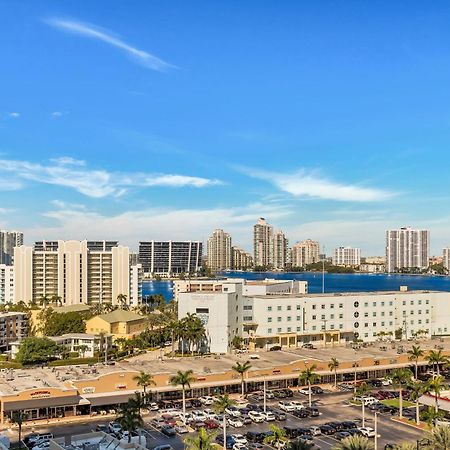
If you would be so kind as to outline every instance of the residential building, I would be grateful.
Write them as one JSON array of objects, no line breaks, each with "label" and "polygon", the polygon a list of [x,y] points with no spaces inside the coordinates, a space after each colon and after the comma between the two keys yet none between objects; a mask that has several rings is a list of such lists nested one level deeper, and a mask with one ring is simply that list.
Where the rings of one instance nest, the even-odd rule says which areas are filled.
[{"label": "residential building", "polygon": [[450,247],[448,247],[443,249],[443,265],[447,272],[450,272]]},{"label": "residential building", "polygon": [[292,267],[304,267],[310,264],[316,263],[320,261],[320,246],[319,242],[308,239],[301,242],[296,243],[291,250],[291,261]]},{"label": "residential building", "polygon": [[332,264],[338,266],[359,266],[361,262],[361,252],[360,248],[344,247],[342,246],[335,249],[334,250],[332,261]]},{"label": "residential building", "polygon": [[217,271],[228,270],[232,268],[232,237],[221,229],[216,229],[208,239],[207,244],[207,265],[210,270]]},{"label": "residential building", "polygon": [[129,298],[129,306],[139,306],[142,302],[142,282],[144,273],[141,264],[134,264],[134,265],[130,263],[130,267]]},{"label": "residential building", "polygon": [[249,253],[242,249],[238,247],[232,247],[232,270],[245,270],[249,269],[253,267],[253,257]]},{"label": "residential building", "polygon": [[116,241],[63,241],[40,241],[35,243],[34,248],[25,246],[15,247],[15,253],[14,270],[15,274],[15,301],[33,301],[37,302],[44,297],[58,299],[62,305],[107,303],[118,304],[118,295],[125,295],[128,302],[138,303],[140,298],[130,294],[130,278],[133,270],[130,266],[130,257],[128,247],[119,246]]},{"label": "residential building", "polygon": [[284,270],[286,267],[288,259],[288,240],[282,230],[279,230],[273,233],[273,269],[278,270]]},{"label": "residential building", "polygon": [[360,272],[371,273],[384,273],[385,271],[385,264],[383,263],[369,263],[365,262],[367,263],[361,263],[359,266],[359,270]]},{"label": "residential building", "polygon": [[0,349],[4,351],[9,349],[10,343],[17,340],[21,340],[28,336],[29,329],[28,320],[28,314],[20,312],[0,312]]},{"label": "residential building", "polygon": [[86,321],[86,332],[92,334],[97,334],[104,333],[113,335],[113,339],[122,338],[132,338],[145,331],[148,327],[148,319],[144,316],[125,310],[117,309],[109,313],[96,316]]},{"label": "residential building", "polygon": [[260,218],[253,228],[254,232],[253,236],[254,258],[254,265],[261,267],[273,267],[273,227],[267,223],[264,218]]},{"label": "residential building", "polygon": [[23,245],[23,233],[19,231],[14,231],[0,230],[0,264],[12,265],[14,258],[14,249],[15,247]]},{"label": "residential building", "polygon": [[210,292],[179,292],[179,319],[190,313],[197,314],[204,322],[206,329],[211,352],[226,352],[234,336],[241,336],[248,342],[250,349],[261,348],[272,345],[291,346],[295,347],[307,342],[314,342],[319,345],[336,345],[351,342],[355,339],[360,339],[364,342],[372,342],[384,337],[393,338],[399,332],[404,340],[413,337],[420,332],[426,337],[447,335],[450,331],[447,312],[450,305],[450,292],[409,291],[405,288],[395,292],[377,292],[318,294],[303,294],[291,292],[255,294],[245,289],[243,280],[224,280],[219,288],[218,282]]},{"label": "residential building", "polygon": [[14,267],[9,265],[0,264],[0,304],[13,303],[14,301]]},{"label": "residential building", "polygon": [[426,269],[428,266],[430,239],[430,232],[427,230],[419,230],[406,227],[398,230],[390,230],[386,231],[386,268],[387,272],[396,272],[405,269]]},{"label": "residential building", "polygon": [[142,265],[145,274],[151,274],[166,277],[183,273],[194,273],[198,272],[202,265],[202,243],[199,241],[143,241],[139,243],[139,260]]}]

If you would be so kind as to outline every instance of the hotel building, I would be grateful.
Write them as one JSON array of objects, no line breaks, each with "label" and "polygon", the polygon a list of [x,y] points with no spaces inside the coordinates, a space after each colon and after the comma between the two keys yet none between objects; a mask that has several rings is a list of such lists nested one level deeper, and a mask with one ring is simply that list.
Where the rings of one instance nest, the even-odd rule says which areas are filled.
[{"label": "hotel building", "polygon": [[35,243],[34,247],[21,246],[15,248],[14,270],[15,274],[15,301],[33,301],[37,302],[43,297],[59,297],[62,305],[109,303],[117,304],[119,295],[127,295],[127,303],[134,305],[140,304],[139,269],[130,265],[130,253],[128,247],[119,246],[116,241],[63,241],[40,241]]},{"label": "hotel building", "polygon": [[361,251],[359,248],[345,247],[339,247],[334,250],[332,260],[332,264],[338,266],[359,266],[361,262]]},{"label": "hotel building", "polygon": [[404,269],[424,269],[428,267],[430,239],[430,232],[427,230],[417,230],[405,227],[398,230],[390,230],[386,231],[386,268],[387,272],[395,272]]},{"label": "hotel building", "polygon": [[199,241],[143,241],[139,243],[139,260],[142,265],[144,273],[158,275],[164,277],[169,277],[173,275],[184,273],[195,273],[199,271],[202,265],[202,243]]},{"label": "hotel building", "polygon": [[221,229],[216,229],[208,239],[207,244],[207,265],[209,269],[213,271],[230,270],[232,267],[232,237]]}]

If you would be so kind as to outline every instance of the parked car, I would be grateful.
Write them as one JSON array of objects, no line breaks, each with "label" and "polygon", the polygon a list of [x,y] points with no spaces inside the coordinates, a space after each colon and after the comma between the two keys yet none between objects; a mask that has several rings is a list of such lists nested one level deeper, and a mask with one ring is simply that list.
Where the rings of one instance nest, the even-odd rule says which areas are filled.
[{"label": "parked car", "polygon": [[311,343],[303,343],[302,346],[302,348],[309,349],[315,349],[316,347]]},{"label": "parked car", "polygon": [[151,419],[149,423],[151,424],[150,425],[158,429],[159,429],[164,425],[166,424],[165,420],[161,417],[158,417]]},{"label": "parked car", "polygon": [[235,428],[239,428],[243,427],[243,422],[239,419],[241,418],[234,417],[230,417],[228,420],[228,425]]},{"label": "parked car", "polygon": [[313,436],[321,435],[321,431],[319,426],[312,426],[310,427],[309,428],[310,434]]},{"label": "parked car", "polygon": [[286,419],[286,414],[284,412],[276,410],[274,410],[272,411],[275,416],[275,419],[278,421],[285,421]]},{"label": "parked car", "polygon": [[159,407],[157,403],[155,402],[153,402],[148,405],[148,409],[151,411],[158,411],[159,409]]},{"label": "parked car", "polygon": [[179,434],[184,434],[189,433],[189,431],[187,427],[183,425],[179,425],[174,427],[175,431]]},{"label": "parked car", "polygon": [[212,405],[214,402],[214,397],[210,396],[203,396],[198,399],[200,400],[201,404],[206,405]]},{"label": "parked car", "polygon": [[319,395],[324,393],[324,390],[319,386],[311,386],[311,390],[313,394]]},{"label": "parked car", "polygon": [[375,437],[375,431],[373,428],[369,427],[360,427],[359,429],[362,435],[369,438]]},{"label": "parked car", "polygon": [[109,423],[109,428],[110,432],[114,433],[118,433],[122,431],[122,427],[121,426],[118,422],[112,422],[114,421],[110,422]]},{"label": "parked car", "polygon": [[339,431],[334,434],[334,438],[338,440],[342,440],[346,438],[351,436],[351,433],[350,433],[346,431]]},{"label": "parked car", "polygon": [[232,438],[234,439],[235,443],[244,444],[244,445],[248,443],[248,441],[245,436],[244,436],[241,434],[232,434]]},{"label": "parked car", "polygon": [[160,430],[161,432],[162,433],[168,437],[174,437],[176,434],[175,428],[173,426],[169,425],[163,425]]},{"label": "parked car", "polygon": [[245,444],[239,443],[235,443],[232,448],[234,450],[247,450],[247,446]]},{"label": "parked car", "polygon": [[332,427],[328,425],[322,425],[320,426],[319,426],[321,433],[325,435],[330,435],[334,434],[336,430]]},{"label": "parked car", "polygon": [[317,417],[320,415],[319,410],[317,407],[305,407],[304,410],[310,417]]},{"label": "parked car", "polygon": [[308,412],[304,409],[300,409],[292,412],[292,413],[295,417],[302,418],[307,418],[309,416]]},{"label": "parked car", "polygon": [[346,430],[354,428],[357,428],[357,426],[355,422],[351,421],[345,421],[343,422],[342,423],[343,429]]},{"label": "parked car", "polygon": [[[298,389],[298,393],[299,393],[303,395],[309,395],[309,388],[307,387],[303,387]],[[312,394],[312,391],[311,392]]]},{"label": "parked car", "polygon": [[103,424],[100,424],[96,426],[95,431],[99,431],[101,432],[108,433],[109,431],[109,430],[108,426]]},{"label": "parked car", "polygon": [[256,423],[260,423],[264,422],[265,418],[265,417],[262,413],[255,411],[250,411],[248,415],[252,420],[252,421]]},{"label": "parked car", "polygon": [[273,392],[275,397],[280,399],[285,398],[289,397],[288,396],[287,392],[286,392],[283,390],[277,390]]},{"label": "parked car", "polygon": [[298,435],[298,431],[297,427],[293,426],[286,426],[283,428],[288,438],[293,439],[297,437]]},{"label": "parked car", "polygon": [[271,421],[275,421],[276,419],[275,414],[270,411],[266,411],[265,413],[261,413],[265,416],[265,421],[269,422]]},{"label": "parked car", "polygon": [[206,419],[204,422],[206,430],[207,429],[215,429],[219,428],[220,425],[219,424],[215,419]]},{"label": "parked car", "polygon": [[225,408],[225,413],[233,417],[240,417],[241,415],[241,411],[237,408],[233,406],[229,406],[231,407]]}]

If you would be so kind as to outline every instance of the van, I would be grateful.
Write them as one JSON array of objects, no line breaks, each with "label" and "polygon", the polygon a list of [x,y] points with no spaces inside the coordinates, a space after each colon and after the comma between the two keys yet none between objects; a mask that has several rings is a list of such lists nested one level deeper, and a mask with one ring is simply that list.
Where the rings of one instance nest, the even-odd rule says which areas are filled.
[{"label": "van", "polygon": [[379,400],[374,397],[369,396],[367,397],[354,397],[354,401],[360,403],[364,402],[364,405],[367,406],[374,404],[379,402]]},{"label": "van", "polygon": [[49,441],[49,440],[54,438],[52,433],[38,433],[40,434],[36,434],[29,437],[27,445],[29,447],[39,446],[39,445]]}]

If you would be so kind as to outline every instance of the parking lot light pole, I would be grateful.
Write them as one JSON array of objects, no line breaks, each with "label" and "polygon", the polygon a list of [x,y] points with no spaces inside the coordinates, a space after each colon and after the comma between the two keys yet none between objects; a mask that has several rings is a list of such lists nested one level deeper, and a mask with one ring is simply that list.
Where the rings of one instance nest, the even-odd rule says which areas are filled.
[{"label": "parking lot light pole", "polygon": [[263,397],[264,395],[263,405],[264,413],[266,413],[267,402],[266,391],[266,379],[264,376],[263,385]]},{"label": "parking lot light pole", "polygon": [[374,419],[374,431],[375,435],[374,438],[374,450],[377,450],[378,439],[377,420],[377,412],[375,412]]},{"label": "parking lot light pole", "polygon": [[365,404],[364,397],[362,397],[362,427],[365,427]]}]

